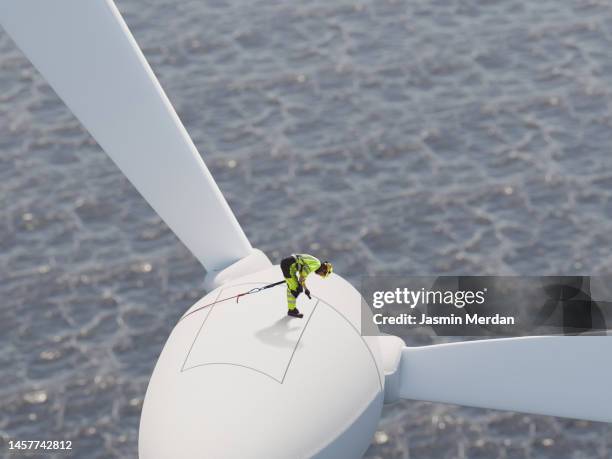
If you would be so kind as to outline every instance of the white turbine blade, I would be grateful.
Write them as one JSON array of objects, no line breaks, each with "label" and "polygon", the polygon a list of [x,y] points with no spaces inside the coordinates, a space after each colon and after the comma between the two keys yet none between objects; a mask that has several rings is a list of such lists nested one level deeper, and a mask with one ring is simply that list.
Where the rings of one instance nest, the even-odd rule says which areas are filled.
[{"label": "white turbine blade", "polygon": [[528,337],[521,338],[485,340],[410,348],[402,350],[400,398],[424,400],[487,408],[607,422],[612,422],[612,337]]},{"label": "white turbine blade", "polygon": [[156,212],[209,271],[221,269],[250,254],[252,248],[228,205],[117,9],[112,0],[2,0],[0,4],[0,23],[60,97]]}]

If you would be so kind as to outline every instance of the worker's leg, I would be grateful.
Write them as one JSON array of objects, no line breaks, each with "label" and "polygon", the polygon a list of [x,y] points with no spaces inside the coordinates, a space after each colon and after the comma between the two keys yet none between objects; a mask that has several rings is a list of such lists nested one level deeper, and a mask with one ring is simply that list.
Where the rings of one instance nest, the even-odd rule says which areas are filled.
[{"label": "worker's leg", "polygon": [[297,296],[293,292],[297,292],[297,288],[299,284],[297,279],[291,273],[291,267],[295,262],[295,258],[293,256],[285,258],[281,261],[280,265],[287,287],[287,299],[288,309],[291,310],[295,309]]},{"label": "worker's leg", "polygon": [[302,287],[299,283],[296,273],[296,261],[293,256],[282,260],[280,265],[287,287],[287,291],[286,295],[287,297],[288,315],[292,317],[303,318],[303,314],[299,312],[296,306],[296,302],[297,298],[302,291]]},{"label": "worker's leg", "polygon": [[293,294],[291,289],[287,288],[287,298],[288,310],[294,310],[296,307],[296,301],[297,299]]},{"label": "worker's leg", "polygon": [[288,312],[288,316],[298,318],[303,318],[304,316],[298,309],[296,306],[297,295],[298,297],[300,292],[301,291],[290,288],[296,285],[299,285],[296,279],[287,279],[287,298]]},{"label": "worker's leg", "polygon": [[[297,295],[299,296],[298,288],[298,282],[296,278],[292,278],[285,279],[287,287],[287,299],[288,309],[291,310],[295,309],[296,305]],[[294,292],[298,292],[295,296]]]}]

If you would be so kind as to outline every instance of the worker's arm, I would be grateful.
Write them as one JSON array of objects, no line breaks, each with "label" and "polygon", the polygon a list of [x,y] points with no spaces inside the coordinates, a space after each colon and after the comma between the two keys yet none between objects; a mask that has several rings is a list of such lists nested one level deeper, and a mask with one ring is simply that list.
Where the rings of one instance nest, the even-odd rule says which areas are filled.
[{"label": "worker's arm", "polygon": [[309,299],[311,299],[311,297],[310,292],[305,283],[307,275],[305,275],[302,271],[300,274],[299,282],[302,287],[304,292]]}]

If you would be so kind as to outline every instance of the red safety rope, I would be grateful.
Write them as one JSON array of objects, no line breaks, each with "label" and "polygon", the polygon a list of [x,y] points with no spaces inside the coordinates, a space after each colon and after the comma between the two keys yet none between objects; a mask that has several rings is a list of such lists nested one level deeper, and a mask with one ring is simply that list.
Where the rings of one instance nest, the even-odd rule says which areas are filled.
[{"label": "red safety rope", "polygon": [[236,298],[236,302],[239,302],[240,297],[251,294],[256,293],[261,291],[275,286],[280,285],[285,283],[284,279],[283,281],[278,282],[266,285],[266,286],[254,288],[246,292],[240,293],[236,295],[218,300],[214,301],[214,302],[203,305],[186,314],[179,319],[179,323],[181,321],[190,315],[215,304]]}]

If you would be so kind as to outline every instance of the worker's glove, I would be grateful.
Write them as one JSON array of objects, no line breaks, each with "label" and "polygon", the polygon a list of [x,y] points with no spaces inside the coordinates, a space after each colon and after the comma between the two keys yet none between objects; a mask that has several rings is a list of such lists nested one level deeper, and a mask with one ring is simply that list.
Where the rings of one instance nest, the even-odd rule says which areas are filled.
[{"label": "worker's glove", "polygon": [[304,292],[309,299],[311,299],[311,295],[309,289],[306,288]]},{"label": "worker's glove", "polygon": [[301,292],[302,294],[303,288],[301,284],[298,284],[298,285],[295,290],[293,290],[291,291],[292,295],[296,298],[298,297]]}]

